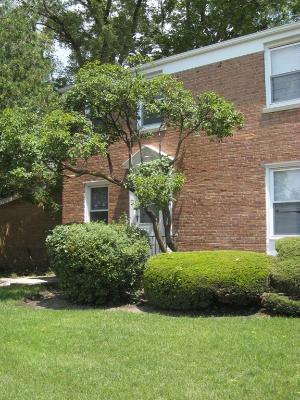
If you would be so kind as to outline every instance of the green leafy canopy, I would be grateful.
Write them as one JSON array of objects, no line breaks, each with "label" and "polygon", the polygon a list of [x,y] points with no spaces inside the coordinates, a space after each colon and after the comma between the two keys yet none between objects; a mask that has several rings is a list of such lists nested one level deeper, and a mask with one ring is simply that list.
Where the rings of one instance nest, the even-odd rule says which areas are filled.
[{"label": "green leafy canopy", "polygon": [[137,203],[134,205],[138,208],[143,207],[143,208],[152,207],[159,209],[169,206],[170,202],[175,201],[178,193],[184,184],[185,182],[185,178],[184,173],[176,172],[174,168],[169,166],[170,160],[166,157],[161,157],[160,159],[151,161],[131,169],[129,172],[127,183],[127,188],[135,193],[138,199]]}]

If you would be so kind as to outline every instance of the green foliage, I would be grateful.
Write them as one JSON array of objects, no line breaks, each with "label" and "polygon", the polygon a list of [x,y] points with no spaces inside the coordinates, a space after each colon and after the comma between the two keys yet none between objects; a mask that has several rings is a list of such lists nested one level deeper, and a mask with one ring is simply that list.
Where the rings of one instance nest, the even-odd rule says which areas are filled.
[{"label": "green foliage", "polygon": [[52,234],[48,236],[46,243],[52,268],[53,268],[66,295],[74,302],[92,304],[105,304],[109,302],[117,303],[124,300],[139,287],[145,263],[149,253],[149,245],[147,236],[136,227],[123,224],[115,224],[107,225],[103,223],[91,223],[87,224],[78,224],[59,226],[54,229]]},{"label": "green foliage", "polygon": [[41,129],[41,137],[40,148],[44,155],[45,160],[48,158],[50,162],[62,162],[66,160],[71,163],[76,164],[77,159],[86,159],[92,155],[103,154],[105,150],[105,144],[100,136],[94,132],[92,122],[83,115],[77,112],[65,112],[61,110],[55,110],[44,117]]},{"label": "green foliage", "polygon": [[51,201],[45,193],[54,191],[58,183],[58,178],[55,172],[49,168],[45,168],[45,164],[43,158],[43,150],[40,145],[36,127],[39,122],[39,116],[33,112],[31,112],[26,109],[16,108],[12,109],[6,109],[0,112],[0,177],[1,195],[10,194],[21,194],[28,198],[34,198],[36,202],[42,202],[46,203]]},{"label": "green foliage", "polygon": [[53,87],[49,82],[50,77],[53,67],[51,56],[52,42],[35,27],[37,20],[34,13],[30,13],[23,7],[12,1],[5,1],[0,5],[0,68],[1,72],[0,81],[0,197],[16,194],[21,194],[27,198],[34,199],[38,202],[50,203],[51,199],[45,193],[51,192],[58,183],[58,179],[50,169],[46,168],[42,160],[39,145],[38,125],[44,113],[50,111],[58,105],[58,96]]},{"label": "green foliage", "polygon": [[95,154],[102,154],[105,150],[105,145],[99,135],[95,134],[91,122],[80,113],[72,112],[68,113],[60,110],[53,110],[43,116],[24,108],[12,108],[3,110],[0,114],[0,173],[1,193],[17,193],[39,203],[51,203],[52,199],[50,194],[58,187],[63,163],[67,161],[75,163],[78,158],[85,159]]},{"label": "green foliage", "polygon": [[72,71],[90,60],[99,60],[106,63],[132,64],[133,57],[141,59],[150,55],[157,58],[182,52],[254,32],[295,20],[299,17],[299,0],[262,0],[258,1],[216,0],[201,0],[179,1],[169,0],[157,1],[129,0],[125,1],[109,0],[86,1],[70,0],[66,1],[62,0],[49,1],[39,0],[22,0],[34,12],[38,14],[40,23],[44,25],[44,32],[54,33],[56,39],[65,47],[71,50],[70,62],[67,69]]},{"label": "green foliage", "polygon": [[183,174],[175,171],[174,169],[169,167],[169,160],[166,156],[162,158],[142,164],[130,170],[127,183],[128,189],[134,192],[138,199],[138,203],[135,207],[143,207],[154,206],[159,209],[161,209],[168,206],[171,201],[175,201],[177,194],[182,187],[185,181],[185,178]]},{"label": "green foliage", "polygon": [[24,2],[28,7],[39,15],[41,24],[44,25],[44,32],[54,33],[57,40],[64,46],[71,50],[71,52],[68,69],[72,71],[82,65],[89,60],[99,60],[103,62],[110,63],[118,62],[122,64],[128,55],[134,53],[139,42],[140,32],[144,31],[143,26],[146,26],[147,22],[145,18],[147,3],[143,1],[118,1],[112,0],[83,1],[71,0],[67,1],[61,0],[50,1],[36,0],[25,0]]},{"label": "green foliage", "polygon": [[290,296],[296,296],[300,297],[300,238],[295,237],[286,238],[280,239],[276,241],[276,249],[278,253],[278,256],[274,264],[271,275],[271,287],[277,291],[282,292]]},{"label": "green foliage", "polygon": [[296,257],[283,260],[276,260],[273,267],[271,275],[271,286],[277,291],[285,293],[290,296],[300,296],[300,257]]},{"label": "green foliage", "polygon": [[279,257],[284,259],[291,258],[300,257],[300,238],[298,237],[292,237],[288,238],[284,238],[277,240],[275,246]]},{"label": "green foliage", "polygon": [[202,0],[180,1],[167,0],[158,4],[154,2],[148,15],[152,23],[148,25],[148,31],[144,36],[144,43],[140,43],[144,49],[148,49],[147,44],[154,43],[152,54],[157,58],[179,53],[259,31],[270,27],[297,20],[299,16],[300,9],[298,0],[280,0],[276,1],[270,0],[251,1],[231,0]]},{"label": "green foliage", "polygon": [[205,308],[214,303],[220,303],[242,305],[256,304],[267,287],[268,276],[271,269],[271,261],[269,257],[260,253],[237,251],[203,251],[201,252],[189,252],[161,254],[150,258],[144,273],[144,287],[146,296],[151,303],[161,308],[171,309],[188,310]]},{"label": "green foliage", "polygon": [[262,298],[262,305],[269,313],[277,315],[300,316],[300,300],[294,300],[282,294],[274,293],[265,293]]},{"label": "green foliage", "polygon": [[134,74],[129,70],[116,65],[102,64],[95,62],[86,65],[78,72],[75,85],[65,96],[66,109],[75,110],[80,110],[84,107],[89,108],[89,118],[101,120],[100,131],[109,145],[118,140],[124,140],[125,132],[135,141],[153,134],[146,131],[136,124],[140,107],[143,103],[144,112],[152,114],[158,114],[162,116],[166,127],[173,127],[186,133],[205,131],[209,135],[214,135],[220,138],[232,135],[234,129],[243,127],[243,115],[236,111],[232,103],[227,101],[222,97],[216,94],[208,92],[194,99],[191,91],[186,89],[181,81],[167,75],[158,76],[148,80],[140,74]]},{"label": "green foliage", "polygon": [[234,128],[242,128],[244,124],[244,118],[242,114],[236,111],[233,103],[226,100],[222,97],[212,92],[206,92],[199,96],[198,117],[200,122],[200,128],[205,131],[208,136],[215,136],[220,139],[226,137],[232,136]]},{"label": "green foliage", "polygon": [[24,7],[14,5],[12,1],[8,1],[0,6],[0,68],[1,72],[0,79],[0,111],[8,107],[28,107],[35,110],[48,107],[48,105],[56,97],[52,87],[49,83],[49,77],[52,70],[53,66],[50,54],[52,49],[52,43],[46,35],[35,29],[37,20],[35,14],[29,13]]}]

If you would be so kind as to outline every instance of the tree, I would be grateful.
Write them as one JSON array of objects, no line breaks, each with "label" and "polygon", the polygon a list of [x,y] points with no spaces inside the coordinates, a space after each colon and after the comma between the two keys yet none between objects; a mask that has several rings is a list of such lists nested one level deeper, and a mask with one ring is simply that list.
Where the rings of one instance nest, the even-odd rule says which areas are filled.
[{"label": "tree", "polygon": [[[41,167],[37,173],[38,158],[36,148],[37,143],[33,140],[36,134],[32,129],[43,113],[52,108],[56,108],[58,99],[57,94],[49,81],[53,66],[51,55],[51,41],[42,33],[36,30],[36,19],[34,15],[29,16],[24,7],[16,6],[13,1],[7,1],[0,6],[0,68],[1,72],[0,81],[0,196],[5,196],[20,192],[25,196],[32,194],[33,175],[36,179],[35,186],[41,188],[46,178],[41,172]],[[53,176],[51,182],[52,187],[55,180]]]},{"label": "tree", "polygon": [[44,31],[53,34],[56,40],[63,46],[71,49],[71,58],[69,68],[71,75],[87,61],[99,60],[104,63],[116,63],[123,65],[130,63],[128,59],[131,55],[151,56],[158,58],[175,54],[199,47],[219,42],[299,19],[300,7],[298,0],[166,0],[148,1],[142,0],[18,0],[27,6],[30,11],[39,14],[39,23],[44,27]]},{"label": "tree", "polygon": [[142,52],[149,51],[152,47],[152,54],[157,58],[178,53],[227,40],[300,19],[300,4],[298,0],[182,0],[167,0],[154,2],[148,13],[148,18],[152,21],[147,26],[149,31],[145,32]]},{"label": "tree", "polygon": [[[0,122],[1,141],[5,141],[5,149],[0,154],[0,166],[5,169],[5,162],[1,163],[5,154],[17,152],[21,155],[13,169],[9,166],[6,175],[20,182],[30,182],[30,188],[40,195],[41,190],[45,195],[46,185],[41,185],[41,180],[51,181],[57,174],[90,175],[104,179],[112,184],[128,189],[135,193],[152,222],[157,240],[162,251],[167,250],[162,237],[154,208],[158,207],[163,213],[167,245],[175,251],[176,246],[171,237],[170,232],[171,217],[170,212],[170,202],[174,200],[178,191],[184,183],[184,177],[176,170],[183,143],[190,135],[203,133],[220,139],[232,135],[234,129],[242,126],[243,116],[235,110],[234,105],[216,94],[207,91],[195,99],[190,91],[184,88],[183,83],[169,76],[158,76],[150,80],[137,73],[117,65],[101,64],[97,62],[86,65],[78,72],[75,83],[71,90],[65,93],[62,100],[64,110],[54,110],[45,114],[42,119],[20,113],[7,115]],[[142,159],[140,167],[135,170],[132,160],[133,153],[142,147],[144,140],[152,136],[152,132],[145,131],[138,122],[141,103],[145,114],[159,113],[164,119],[157,134],[159,139],[162,126],[175,129],[177,133],[177,149],[172,159],[164,157],[159,150],[159,159],[148,164]],[[128,155],[128,173],[125,177],[116,175],[113,154],[113,147],[118,141],[123,143]],[[102,155],[96,170],[89,168],[88,160],[92,155]],[[17,128],[22,124],[22,133],[15,136]],[[28,162],[32,166],[27,174]]]},{"label": "tree", "polygon": [[104,63],[115,63],[123,64],[125,60],[130,53],[134,53],[138,43],[140,34],[144,30],[143,26],[147,24],[145,16],[146,14],[147,2],[144,0],[128,0],[124,1],[108,0],[23,0],[22,2],[28,9],[40,15],[39,24],[43,26],[45,31],[49,33],[53,33],[56,40],[63,46],[68,47],[71,51],[71,56],[69,68],[72,72],[83,65],[86,61],[99,60]]},{"label": "tree", "polygon": [[157,211],[162,212],[164,230],[166,241],[166,245],[173,251],[177,250],[176,244],[171,235],[172,218],[171,217],[171,206],[176,201],[176,197],[185,182],[185,177],[182,173],[178,172],[174,166],[170,162],[169,158],[160,154],[158,159],[146,163],[142,162],[141,165],[131,169],[128,174],[127,181],[127,185],[128,189],[135,193],[138,200],[135,205],[138,208],[143,208],[150,218],[153,225],[155,234],[161,250],[165,251],[166,247],[159,232],[159,226],[157,218]]},{"label": "tree", "polygon": [[42,103],[45,107],[49,102],[49,96],[51,97],[52,88],[49,84],[49,80],[53,67],[51,56],[51,50],[52,42],[42,33],[37,31],[35,27],[36,23],[36,18],[32,15],[30,17],[24,7],[15,6],[13,1],[7,1],[0,6],[0,67],[1,71],[0,80],[0,110],[4,110],[7,107],[33,107],[37,104],[40,109]]}]

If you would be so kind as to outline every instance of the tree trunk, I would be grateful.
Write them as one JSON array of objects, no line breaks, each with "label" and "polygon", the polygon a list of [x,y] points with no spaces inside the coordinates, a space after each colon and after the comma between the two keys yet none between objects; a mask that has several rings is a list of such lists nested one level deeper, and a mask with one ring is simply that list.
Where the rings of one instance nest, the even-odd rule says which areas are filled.
[{"label": "tree trunk", "polygon": [[164,242],[163,238],[160,231],[159,224],[159,223],[155,214],[151,209],[147,208],[145,208],[145,211],[146,213],[149,217],[152,223],[154,231],[155,237],[157,241],[161,252],[166,253],[167,251],[167,247]]},{"label": "tree trunk", "polygon": [[166,243],[169,248],[173,251],[177,251],[177,247],[175,242],[173,238],[172,239],[171,231],[172,219],[170,209],[169,207],[165,207],[162,211],[164,228],[165,230]]}]

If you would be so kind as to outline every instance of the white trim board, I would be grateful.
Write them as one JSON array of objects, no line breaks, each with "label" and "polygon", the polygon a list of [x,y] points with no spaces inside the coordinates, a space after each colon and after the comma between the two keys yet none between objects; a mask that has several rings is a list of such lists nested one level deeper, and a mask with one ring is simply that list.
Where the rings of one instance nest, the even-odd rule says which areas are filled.
[{"label": "white trim board", "polygon": [[265,46],[274,46],[277,44],[300,40],[300,22],[288,24],[255,33],[208,46],[160,59],[140,66],[138,70],[146,74],[153,74],[158,70],[166,74],[171,74],[186,70],[211,64],[239,57],[264,51]]}]

